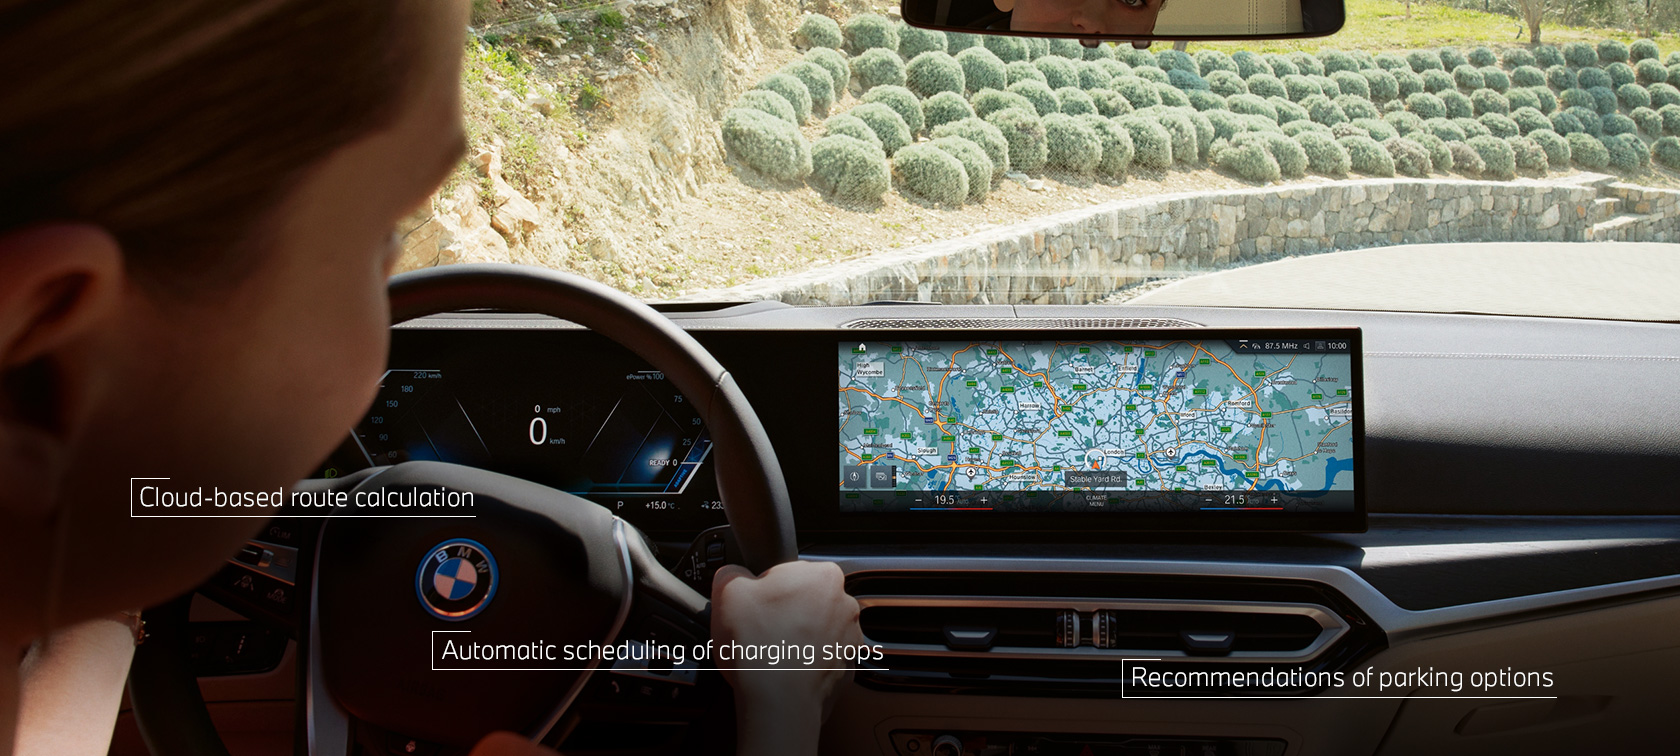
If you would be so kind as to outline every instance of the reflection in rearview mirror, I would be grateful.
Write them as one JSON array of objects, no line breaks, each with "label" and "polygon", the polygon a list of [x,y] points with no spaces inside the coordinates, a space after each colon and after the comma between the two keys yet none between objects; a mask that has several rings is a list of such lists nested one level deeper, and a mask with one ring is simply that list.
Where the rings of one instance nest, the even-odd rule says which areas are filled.
[{"label": "reflection in rearview mirror", "polygon": [[902,17],[911,25],[948,30],[1081,38],[1085,40],[1240,39],[1325,36],[1340,30],[1344,20],[1343,0],[903,0]]}]

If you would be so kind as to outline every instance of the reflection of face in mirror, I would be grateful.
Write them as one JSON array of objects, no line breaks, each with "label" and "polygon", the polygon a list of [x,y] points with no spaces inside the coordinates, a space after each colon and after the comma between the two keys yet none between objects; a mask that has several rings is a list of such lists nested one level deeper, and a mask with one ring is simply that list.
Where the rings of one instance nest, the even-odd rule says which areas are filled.
[{"label": "reflection of face in mirror", "polygon": [[1167,0],[1013,0],[1013,8],[1006,7],[1012,0],[995,0],[1000,10],[1012,10],[1009,30],[1089,36],[1113,36],[1146,38],[1154,33],[1157,15]]}]

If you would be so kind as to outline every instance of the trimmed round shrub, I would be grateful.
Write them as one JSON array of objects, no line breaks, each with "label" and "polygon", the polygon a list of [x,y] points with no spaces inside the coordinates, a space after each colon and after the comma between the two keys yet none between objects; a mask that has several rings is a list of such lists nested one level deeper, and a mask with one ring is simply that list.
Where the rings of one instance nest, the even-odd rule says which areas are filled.
[{"label": "trimmed round shrub", "polygon": [[1169,77],[1165,70],[1155,66],[1138,66],[1133,68],[1132,74],[1155,84],[1169,84]]},{"label": "trimmed round shrub", "polygon": [[1245,81],[1246,87],[1251,94],[1263,97],[1287,97],[1288,92],[1281,80],[1274,76],[1266,74],[1256,74]]},{"label": "trimmed round shrub", "polygon": [[1531,65],[1518,67],[1511,72],[1510,79],[1512,84],[1519,87],[1546,86],[1547,82],[1545,72]]},{"label": "trimmed round shrub", "polygon": [[1557,47],[1552,45],[1540,45],[1533,49],[1536,65],[1542,68],[1560,65],[1564,65],[1567,61],[1561,50]]},{"label": "trimmed round shrub", "polygon": [[1439,95],[1444,106],[1448,117],[1457,118],[1463,117],[1465,118],[1472,117],[1474,113],[1473,105],[1467,96],[1457,91],[1447,91]]},{"label": "trimmed round shrub", "polygon": [[1006,77],[1009,85],[1024,81],[1036,81],[1040,83],[1047,83],[1047,79],[1037,67],[1026,61],[1014,61],[1006,65]]},{"label": "trimmed round shrub", "polygon": [[1277,181],[1281,179],[1281,170],[1276,160],[1259,140],[1248,140],[1237,144],[1216,143],[1212,155],[1214,162],[1218,167],[1236,174],[1247,180],[1265,183]]},{"label": "trimmed round shrub", "polygon": [[1145,50],[1138,49],[1130,45],[1117,45],[1115,52],[1117,58],[1128,65],[1134,67],[1145,65],[1154,66],[1154,56]]},{"label": "trimmed round shrub", "polygon": [[1134,148],[1128,131],[1114,123],[1111,119],[1095,115],[1076,116],[1079,122],[1090,128],[1097,137],[1101,147],[1101,158],[1093,171],[1102,178],[1121,178],[1126,174],[1133,159]]},{"label": "trimmed round shrub", "polygon": [[1181,90],[1211,90],[1210,84],[1198,74],[1193,72],[1175,68],[1168,71],[1168,84]]},{"label": "trimmed round shrub", "polygon": [[925,120],[920,101],[910,90],[900,86],[883,85],[871,89],[863,97],[863,103],[881,104],[890,108],[901,117],[912,135],[920,133],[925,128]]},{"label": "trimmed round shrub", "polygon": [[1423,118],[1414,113],[1402,110],[1385,114],[1383,120],[1395,129],[1396,133],[1402,137],[1424,129]]},{"label": "trimmed round shrub", "polygon": [[1649,159],[1648,153],[1636,136],[1626,135],[1635,144],[1639,144],[1637,148],[1619,136],[1608,136],[1602,140],[1608,156],[1608,167],[1619,174],[1634,174],[1643,170]]},{"label": "trimmed round shrub", "polygon": [[1076,40],[1063,38],[1049,39],[1049,55],[1075,60],[1083,59],[1082,45]]},{"label": "trimmed round shrub", "polygon": [[[1111,73],[1104,67],[1099,65],[1094,61],[1082,61],[1078,64],[1079,74],[1079,87],[1087,90],[1095,88],[1108,88],[1115,74]],[[1108,61],[1111,65],[1114,61]]]},{"label": "trimmed round shrub", "polygon": [[998,128],[1008,145],[1009,170],[1028,173],[1040,171],[1044,166],[1047,156],[1046,131],[1041,119],[1032,111],[1019,108],[1007,108],[985,117],[987,121]]},{"label": "trimmed round shrub", "polygon": [[1498,59],[1494,52],[1489,48],[1485,46],[1477,46],[1470,49],[1466,54],[1466,58],[1469,64],[1479,67],[1491,66],[1496,64]]},{"label": "trimmed round shrub", "polygon": [[1425,91],[1439,94],[1454,90],[1456,86],[1456,82],[1450,74],[1440,71],[1425,71],[1421,76]]},{"label": "trimmed round shrub", "polygon": [[981,35],[958,32],[946,32],[947,46],[947,52],[954,55],[959,51],[982,46]]},{"label": "trimmed round shrub", "polygon": [[994,112],[1011,107],[1019,107],[1034,113],[1038,112],[1031,101],[1021,95],[1010,92],[988,89],[977,93],[970,102],[977,116],[984,119]]},{"label": "trimmed round shrub", "polygon": [[1546,153],[1534,140],[1521,136],[1506,139],[1513,152],[1517,170],[1532,174],[1545,174],[1549,169],[1549,161]]},{"label": "trimmed round shrub", "polygon": [[1301,146],[1307,157],[1310,170],[1315,173],[1331,176],[1343,176],[1351,170],[1351,158],[1346,148],[1334,138],[1324,132],[1312,130],[1306,130],[1290,137]]},{"label": "trimmed round shrub", "polygon": [[1152,84],[1144,79],[1133,76],[1115,78],[1113,85],[1113,89],[1126,99],[1134,109],[1138,109],[1160,105],[1162,100]]},{"label": "trimmed round shrub", "polygon": [[1636,80],[1640,83],[1648,85],[1656,83],[1662,83],[1667,81],[1667,69],[1654,59],[1645,59],[1639,61],[1634,67],[1636,74]]},{"label": "trimmed round shrub", "polygon": [[1059,89],[1078,85],[1078,72],[1073,62],[1066,58],[1055,56],[1045,56],[1030,63],[1043,74],[1046,85],[1052,89]]},{"label": "trimmed round shrub", "polygon": [[1150,114],[1166,129],[1171,139],[1173,157],[1178,162],[1186,164],[1194,164],[1200,159],[1199,135],[1194,123],[1184,114],[1176,111],[1163,109]]},{"label": "trimmed round shrub", "polygon": [[839,24],[830,18],[815,14],[804,14],[794,33],[795,44],[803,48],[829,48],[838,49],[842,47],[844,41]]},{"label": "trimmed round shrub", "polygon": [[1311,54],[1301,51],[1297,51],[1287,54],[1290,60],[1302,75],[1321,76],[1325,74],[1325,70],[1321,62]]},{"label": "trimmed round shrub", "polygon": [[1108,43],[1102,43],[1092,47],[1082,47],[1082,57],[1086,60],[1092,61],[1105,60],[1112,60],[1115,56],[1113,44]]},{"label": "trimmed round shrub", "polygon": [[1499,93],[1506,93],[1510,88],[1512,83],[1510,78],[1503,70],[1493,67],[1487,67],[1480,70],[1485,87]]},{"label": "trimmed round shrub", "polygon": [[921,107],[924,120],[924,128],[932,129],[944,124],[966,119],[975,116],[972,106],[957,93],[946,91],[933,95],[922,102]]},{"label": "trimmed round shrub", "polygon": [[1347,150],[1352,168],[1356,172],[1379,177],[1389,177],[1394,175],[1395,168],[1393,160],[1386,149],[1371,138],[1354,135],[1340,137],[1337,141]]},{"label": "trimmed round shrub", "polygon": [[1273,75],[1281,79],[1282,77],[1301,73],[1289,56],[1282,53],[1265,53],[1260,56],[1263,61],[1270,68]]},{"label": "trimmed round shrub", "polygon": [[1350,72],[1358,70],[1359,66],[1356,60],[1347,53],[1337,49],[1328,48],[1318,51],[1318,58],[1322,65],[1326,75],[1338,72]]},{"label": "trimmed round shrub", "polygon": [[1625,63],[1628,59],[1629,50],[1626,44],[1614,39],[1605,39],[1598,43],[1596,51],[1597,60],[1602,64],[1606,65],[1617,62]]},{"label": "trimmed round shrub", "polygon": [[1285,88],[1286,96],[1291,101],[1300,102],[1308,97],[1323,95],[1322,89],[1311,79],[1302,75],[1291,74],[1283,77],[1282,82]]},{"label": "trimmed round shrub", "polygon": [[1498,180],[1509,180],[1515,178],[1516,172],[1515,154],[1511,146],[1503,139],[1495,136],[1479,135],[1470,138],[1467,143],[1481,158],[1484,164],[1483,175]]},{"label": "trimmed round shrub", "polygon": [[1656,61],[1660,54],[1657,44],[1653,40],[1646,38],[1633,41],[1629,46],[1629,60],[1635,62],[1647,60]]},{"label": "trimmed round shrub", "polygon": [[1637,75],[1634,69],[1626,63],[1614,63],[1606,66],[1605,71],[1610,77],[1612,84],[1612,88],[1619,87],[1625,84],[1637,82]]},{"label": "trimmed round shrub", "polygon": [[1525,48],[1515,47],[1517,48],[1506,48],[1500,51],[1501,61],[1505,68],[1509,70],[1514,70],[1521,67],[1534,67],[1536,63],[1536,55]]},{"label": "trimmed round shrub", "polygon": [[1645,144],[1636,134],[1621,134],[1614,138],[1624,145],[1631,153],[1636,163],[1636,168],[1634,172],[1643,173],[1650,167],[1651,159],[1649,148]]},{"label": "trimmed round shrub", "polygon": [[783,97],[770,90],[755,89],[744,92],[735,107],[754,109],[767,113],[790,123],[797,123],[796,115],[793,106]]},{"label": "trimmed round shrub", "polygon": [[1458,88],[1466,90],[1477,90],[1485,87],[1484,79],[1479,69],[1469,64],[1457,66],[1452,72],[1453,81]]},{"label": "trimmed round shrub", "polygon": [[1277,109],[1278,116],[1277,121],[1280,125],[1294,121],[1310,121],[1310,117],[1306,110],[1297,103],[1288,100],[1282,97],[1269,97],[1266,102]]},{"label": "trimmed round shrub", "polygon": [[1231,56],[1216,50],[1199,50],[1193,57],[1200,74],[1205,77],[1213,71],[1224,71],[1232,73],[1238,73],[1237,66]]},{"label": "trimmed round shrub", "polygon": [[1279,121],[1278,109],[1271,103],[1260,97],[1250,94],[1240,94],[1227,99],[1226,104],[1231,112],[1265,117],[1275,123]]},{"label": "trimmed round shrub", "polygon": [[[1375,68],[1359,70],[1358,75],[1365,80],[1367,96],[1376,103],[1384,103],[1396,99],[1399,95],[1398,82],[1393,74],[1385,70]],[[1343,86],[1345,92],[1348,87]]]},{"label": "trimmed round shrub", "polygon": [[810,98],[812,112],[825,115],[836,100],[836,89],[831,75],[828,70],[817,64],[800,59],[784,67],[781,72],[797,79],[804,85]]},{"label": "trimmed round shrub", "polygon": [[1009,168],[1008,142],[999,128],[979,118],[969,118],[964,120],[942,125],[934,129],[932,133],[934,140],[950,137],[960,137],[978,145],[987,156],[992,167],[992,180],[994,184],[1002,180],[1003,175]]},{"label": "trimmed round shrub", "polygon": [[1640,133],[1653,138],[1662,136],[1662,121],[1656,110],[1648,107],[1640,107],[1631,111],[1630,116]]},{"label": "trimmed round shrub", "polygon": [[905,191],[937,204],[948,205],[960,205],[969,194],[967,175],[961,162],[949,153],[930,144],[912,144],[898,151],[892,161],[892,174]]},{"label": "trimmed round shrub", "polygon": [[1468,138],[1463,129],[1452,121],[1445,119],[1431,119],[1425,122],[1425,130],[1443,140],[1449,142],[1463,142]]},{"label": "trimmed round shrub", "polygon": [[1680,136],[1680,105],[1670,105],[1658,108],[1658,114],[1662,121],[1662,128],[1664,135],[1675,135]]},{"label": "trimmed round shrub", "polygon": [[1439,52],[1432,50],[1413,50],[1406,54],[1406,59],[1411,69],[1415,72],[1421,74],[1426,71],[1432,70],[1443,71],[1444,67]]},{"label": "trimmed round shrub", "polygon": [[[1562,111],[1573,117],[1578,125],[1578,131],[1597,137],[1601,134],[1602,120],[1595,110],[1588,108],[1572,107]],[[1559,125],[1555,120],[1554,127]]]},{"label": "trimmed round shrub", "polygon": [[906,68],[906,87],[918,96],[926,98],[942,92],[955,93],[961,96],[966,90],[966,77],[962,65],[952,56],[942,51],[926,51],[912,59]]},{"label": "trimmed round shrub", "polygon": [[1616,112],[1619,106],[1619,101],[1615,92],[1607,87],[1594,87],[1588,90],[1594,100],[1595,108],[1601,115]]},{"label": "trimmed round shrub", "polygon": [[882,141],[873,128],[861,119],[848,113],[842,113],[829,117],[825,123],[825,136],[848,136],[871,145],[878,151],[884,152]]},{"label": "trimmed round shrub", "polygon": [[770,91],[782,97],[793,107],[795,119],[794,123],[803,124],[810,118],[812,111],[812,95],[801,80],[785,73],[777,73],[769,76],[759,83],[756,88]]},{"label": "trimmed round shrub", "polygon": [[1564,90],[1559,97],[1560,105],[1565,108],[1580,107],[1596,110],[1596,101],[1588,90],[1578,88]]},{"label": "trimmed round shrub", "polygon": [[1609,154],[1604,144],[1598,139],[1590,135],[1582,133],[1572,133],[1565,136],[1568,141],[1573,162],[1579,167],[1589,170],[1603,170],[1609,165]]},{"label": "trimmed round shrub", "polygon": [[1330,136],[1334,136],[1334,131],[1329,127],[1307,120],[1299,120],[1286,123],[1280,126],[1280,132],[1291,137],[1309,131],[1315,131]]},{"label": "trimmed round shrub", "polygon": [[1401,175],[1416,177],[1427,177],[1431,171],[1432,165],[1428,150],[1416,141],[1400,137],[1383,140],[1380,144],[1388,152],[1393,164],[1393,169]]},{"label": "trimmed round shrub", "polygon": [[1381,111],[1385,114],[1395,112],[1402,112],[1406,109],[1402,100],[1391,100],[1381,104]]},{"label": "trimmed round shrub", "polygon": [[850,65],[844,54],[834,49],[819,46],[808,51],[803,58],[807,61],[820,66],[830,75],[830,80],[833,84],[834,98],[837,102],[841,98],[849,86],[851,75]]},{"label": "trimmed round shrub", "polygon": [[1022,96],[1029,101],[1040,116],[1060,112],[1060,101],[1047,84],[1035,81],[1021,81],[1009,86],[1006,91]]},{"label": "trimmed round shrub", "polygon": [[1446,106],[1437,95],[1426,93],[1415,93],[1406,98],[1407,109],[1425,120],[1442,118],[1447,115]]},{"label": "trimmed round shrub", "polygon": [[1222,109],[1227,109],[1226,99],[1210,91],[1198,90],[1191,90],[1184,93],[1191,107],[1199,111]]},{"label": "trimmed round shrub", "polygon": [[945,33],[941,31],[921,28],[907,25],[900,25],[897,30],[899,39],[897,49],[901,57],[908,61],[928,52],[948,53],[948,45]]},{"label": "trimmed round shrub", "polygon": [[1077,173],[1088,173],[1094,170],[1100,162],[1102,145],[1094,130],[1071,115],[1053,112],[1042,119],[1046,137],[1046,167]]},{"label": "trimmed round shrub", "polygon": [[1634,83],[1628,83],[1616,88],[1616,96],[1621,106],[1629,110],[1642,107],[1649,107],[1653,101],[1646,88]]},{"label": "trimmed round shrub", "polygon": [[1375,56],[1374,61],[1377,67],[1383,70],[1391,71],[1403,69],[1410,70],[1410,67],[1404,56],[1390,52],[1384,52]]},{"label": "trimmed round shrub", "polygon": [[912,135],[905,121],[896,111],[884,104],[878,103],[865,103],[852,108],[848,113],[864,122],[875,134],[880,141],[884,154],[893,155],[898,149],[912,142]]},{"label": "trimmed round shrub", "polygon": [[1680,138],[1673,136],[1665,136],[1653,143],[1651,150],[1651,156],[1654,162],[1674,170],[1680,170]]},{"label": "trimmed round shrub", "polygon": [[870,49],[850,60],[851,76],[856,79],[861,89],[866,92],[878,86],[903,86],[906,80],[904,63],[898,54],[891,50],[877,47]]},{"label": "trimmed round shrub", "polygon": [[1563,65],[1555,65],[1546,69],[1547,86],[1562,91],[1578,87],[1578,81],[1572,70]]},{"label": "trimmed round shrub", "polygon": [[1455,47],[1447,46],[1438,49],[1438,54],[1445,70],[1451,71],[1459,66],[1468,64],[1468,60],[1465,56],[1462,51]]},{"label": "trimmed round shrub", "polygon": [[984,198],[993,185],[994,166],[990,158],[980,146],[965,138],[953,136],[934,138],[929,144],[955,157],[963,165],[968,191],[966,199],[970,201],[978,201]]},{"label": "trimmed round shrub", "polygon": [[767,177],[779,180],[801,180],[812,171],[812,160],[810,146],[794,124],[763,111],[749,108],[733,108],[726,112],[722,127],[722,137],[727,150],[744,164]]},{"label": "trimmed round shrub", "polygon": [[1304,99],[1301,103],[1308,113],[1311,120],[1328,126],[1347,121],[1346,114],[1339,105],[1322,95],[1313,95]]},{"label": "trimmed round shrub", "polygon": [[1379,142],[1400,136],[1397,130],[1384,120],[1368,118],[1359,118],[1351,120],[1350,125],[1363,130],[1366,134]]},{"label": "trimmed round shrub", "polygon": [[1132,104],[1118,93],[1110,89],[1091,89],[1086,92],[1092,99],[1097,109],[1098,114],[1105,117],[1110,117],[1127,114],[1133,111]]},{"label": "trimmed round shrub", "polygon": [[1409,69],[1397,69],[1391,72],[1396,81],[1399,98],[1405,98],[1412,94],[1426,91],[1421,76]]},{"label": "trimmed round shrub", "polygon": [[1155,53],[1156,65],[1165,71],[1182,70],[1199,75],[1199,67],[1188,53],[1168,48],[1162,48]]},{"label": "trimmed round shrub", "polygon": [[1552,123],[1547,117],[1536,109],[1531,107],[1522,107],[1512,112],[1511,118],[1522,135],[1526,135],[1535,130],[1552,128]]},{"label": "trimmed round shrub", "polygon": [[1428,132],[1419,132],[1408,137],[1425,148],[1429,155],[1432,172],[1446,172],[1452,170],[1454,166],[1452,153],[1446,142]]},{"label": "trimmed round shrub", "polygon": [[1609,88],[1613,86],[1614,82],[1609,73],[1600,68],[1589,68],[1580,70],[1576,74],[1578,88],[1589,89],[1596,87],[1602,87]]},{"label": "trimmed round shrub", "polygon": [[1539,103],[1538,99],[1533,92],[1526,88],[1514,88],[1506,95],[1507,101],[1513,112],[1525,108],[1538,111]]},{"label": "trimmed round shrub", "polygon": [[1457,126],[1469,137],[1480,135],[1488,135],[1492,133],[1489,128],[1476,119],[1472,118],[1454,118],[1449,120]]},{"label": "trimmed round shrub", "polygon": [[1529,92],[1534,95],[1538,102],[1536,107],[1543,113],[1549,114],[1559,108],[1556,96],[1548,88],[1530,88]]},{"label": "trimmed round shrub", "polygon": [[1028,60],[1033,60],[1048,55],[1048,44],[1049,40],[1044,38],[1025,38],[1025,42],[1027,46],[1028,54]]},{"label": "trimmed round shrub", "polygon": [[1350,70],[1341,70],[1329,75],[1336,84],[1341,93],[1354,95],[1364,99],[1371,99],[1370,85],[1360,73]]},{"label": "trimmed round shrub", "polygon": [[1188,97],[1179,89],[1169,84],[1157,83],[1153,85],[1161,99],[1163,105],[1170,107],[1189,106]]},{"label": "trimmed round shrub", "polygon": [[1004,35],[988,34],[982,35],[982,45],[1006,63],[1029,60],[1026,42],[1023,38]]},{"label": "trimmed round shrub", "polygon": [[1600,124],[1600,133],[1606,137],[1615,135],[1628,134],[1636,134],[1638,130],[1637,124],[1630,117],[1615,113],[1603,115]]},{"label": "trimmed round shrub", "polygon": [[1649,86],[1647,90],[1652,100],[1651,107],[1659,109],[1666,106],[1675,105],[1680,105],[1680,88],[1668,83],[1660,83]]},{"label": "trimmed round shrub", "polygon": [[1114,123],[1128,132],[1134,146],[1134,164],[1158,170],[1169,168],[1173,161],[1172,144],[1172,136],[1157,120],[1138,114],[1134,114],[1113,119]]},{"label": "trimmed round shrub", "polygon": [[1568,140],[1556,132],[1549,130],[1537,130],[1526,135],[1545,152],[1549,166],[1564,169],[1570,165],[1572,160],[1571,150]]},{"label": "trimmed round shrub", "polygon": [[1322,94],[1327,97],[1334,98],[1342,94],[1339,84],[1333,79],[1328,76],[1317,75],[1307,77],[1318,86]]},{"label": "trimmed round shrub", "polygon": [[821,192],[843,201],[856,202],[875,202],[890,189],[891,183],[888,165],[882,152],[877,146],[851,136],[835,134],[817,140],[811,147],[812,169],[809,182]]},{"label": "trimmed round shrub", "polygon": [[1585,42],[1571,42],[1564,45],[1562,51],[1566,63],[1572,67],[1579,68],[1598,65],[1599,61],[1598,54],[1591,45]]},{"label": "trimmed round shrub", "polygon": [[1258,75],[1274,76],[1274,72],[1270,64],[1258,54],[1247,50],[1241,50],[1232,53],[1230,58],[1235,67],[1236,73],[1245,80]]},{"label": "trimmed round shrub", "polygon": [[1359,118],[1381,118],[1381,112],[1367,99],[1350,94],[1343,94],[1334,98],[1333,102],[1342,109],[1344,115],[1350,119]]},{"label": "trimmed round shrub", "polygon": [[1230,141],[1233,145],[1253,141],[1260,142],[1277,163],[1283,178],[1299,178],[1305,175],[1309,167],[1309,162],[1304,148],[1294,139],[1278,131],[1258,131],[1239,134]]},{"label": "trimmed round shrub", "polygon": [[1083,90],[1076,87],[1064,87],[1054,92],[1060,105],[1060,112],[1069,115],[1077,115],[1088,114],[1097,112],[1095,104],[1091,97]]},{"label": "trimmed round shrub", "polygon": [[1341,123],[1331,127],[1331,134],[1337,138],[1354,135],[1368,137],[1372,136],[1370,132],[1360,127],[1352,125],[1351,123]]},{"label": "trimmed round shrub", "polygon": [[1224,97],[1240,94],[1247,94],[1249,90],[1247,84],[1234,72],[1222,70],[1216,70],[1207,74],[1205,78],[1210,90],[1214,93]]},{"label": "trimmed round shrub", "polygon": [[1462,174],[1473,176],[1479,176],[1485,171],[1485,163],[1477,152],[1467,144],[1460,142],[1446,142],[1452,161],[1453,169]]},{"label": "trimmed round shrub", "polygon": [[844,48],[849,55],[857,56],[870,49],[882,49],[897,54],[898,44],[898,30],[894,24],[885,17],[874,13],[861,13],[853,16],[841,26]]},{"label": "trimmed round shrub", "polygon": [[1478,116],[1489,113],[1508,114],[1511,109],[1510,101],[1503,95],[1490,89],[1479,89],[1471,94],[1472,111]]},{"label": "trimmed round shrub", "polygon": [[1199,160],[1205,158],[1214,140],[1214,129],[1211,121],[1204,113],[1190,110],[1180,110],[1194,125]]}]

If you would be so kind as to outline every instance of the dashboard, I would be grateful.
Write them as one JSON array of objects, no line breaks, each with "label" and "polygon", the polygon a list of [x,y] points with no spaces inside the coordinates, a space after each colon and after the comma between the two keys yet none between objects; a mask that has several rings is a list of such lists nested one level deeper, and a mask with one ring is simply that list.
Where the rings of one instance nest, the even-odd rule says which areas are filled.
[{"label": "dashboard", "polygon": [[[862,334],[831,329],[698,333],[699,340],[731,370],[760,413],[792,487],[801,531],[831,533],[1137,530],[1141,529],[1363,531],[1361,343],[1358,329],[873,329]],[[523,478],[595,501],[651,534],[690,532],[724,524],[707,430],[691,401],[635,355],[589,332],[565,328],[504,330],[399,327],[375,402],[322,473],[341,476],[367,466],[431,460],[468,465]]]}]

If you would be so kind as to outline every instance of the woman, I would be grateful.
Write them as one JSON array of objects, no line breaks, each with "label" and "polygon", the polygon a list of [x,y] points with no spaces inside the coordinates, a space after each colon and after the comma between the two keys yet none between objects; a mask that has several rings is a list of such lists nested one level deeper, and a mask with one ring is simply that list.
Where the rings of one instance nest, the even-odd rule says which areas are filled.
[{"label": "woman", "polygon": [[[22,667],[0,662],[0,753],[87,755],[106,751],[132,647],[129,613],[199,584],[259,526],[250,519],[129,519],[129,478],[161,475],[230,490],[273,490],[308,473],[371,401],[387,348],[385,280],[399,252],[393,226],[430,195],[461,158],[464,143],[458,94],[466,1],[184,0],[153,4],[99,0],[0,0],[0,66],[11,78],[0,90],[0,570],[12,585],[0,622],[0,649],[30,650]],[[756,578],[733,571],[718,581],[714,631],[720,639],[843,641],[856,632],[856,610],[833,567],[793,563]],[[731,676],[741,697],[743,753],[782,747],[812,753],[824,706],[844,672],[780,676],[774,693],[750,672]],[[759,726],[773,716],[792,723],[783,729]]]}]

